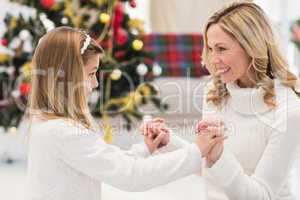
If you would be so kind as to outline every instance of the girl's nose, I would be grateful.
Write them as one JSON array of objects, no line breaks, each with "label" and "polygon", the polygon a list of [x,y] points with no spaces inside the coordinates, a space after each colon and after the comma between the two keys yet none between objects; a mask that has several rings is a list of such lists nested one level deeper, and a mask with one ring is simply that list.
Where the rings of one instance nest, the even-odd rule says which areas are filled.
[{"label": "girl's nose", "polygon": [[93,89],[94,88],[97,88],[99,84],[98,83],[97,79],[95,79],[92,84]]}]

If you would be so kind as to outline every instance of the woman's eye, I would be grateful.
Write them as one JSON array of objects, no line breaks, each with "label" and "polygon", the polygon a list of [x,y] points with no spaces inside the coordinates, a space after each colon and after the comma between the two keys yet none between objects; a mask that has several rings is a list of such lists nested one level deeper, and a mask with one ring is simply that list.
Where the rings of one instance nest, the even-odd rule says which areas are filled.
[{"label": "woman's eye", "polygon": [[218,47],[217,49],[218,51],[222,51],[227,50],[223,47]]}]

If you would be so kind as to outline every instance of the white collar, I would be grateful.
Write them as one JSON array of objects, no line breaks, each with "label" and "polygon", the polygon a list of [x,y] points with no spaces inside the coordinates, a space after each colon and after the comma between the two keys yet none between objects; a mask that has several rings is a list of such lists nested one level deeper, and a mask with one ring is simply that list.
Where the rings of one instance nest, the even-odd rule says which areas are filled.
[{"label": "white collar", "polygon": [[228,102],[228,106],[229,106],[234,110],[242,114],[249,115],[255,115],[265,113],[273,109],[267,105],[264,101],[263,97],[265,92],[264,91],[262,87],[252,88],[241,88],[235,83],[228,83],[227,82],[226,87],[230,95],[229,101]]}]

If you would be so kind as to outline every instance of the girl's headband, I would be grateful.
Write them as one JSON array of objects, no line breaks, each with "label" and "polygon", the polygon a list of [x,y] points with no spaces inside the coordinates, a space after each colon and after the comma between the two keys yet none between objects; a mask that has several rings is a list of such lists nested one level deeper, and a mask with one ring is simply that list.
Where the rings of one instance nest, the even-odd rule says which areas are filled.
[{"label": "girl's headband", "polygon": [[87,34],[85,34],[86,37],[82,47],[80,50],[81,55],[84,54],[85,51],[88,47],[91,42],[91,37]]}]

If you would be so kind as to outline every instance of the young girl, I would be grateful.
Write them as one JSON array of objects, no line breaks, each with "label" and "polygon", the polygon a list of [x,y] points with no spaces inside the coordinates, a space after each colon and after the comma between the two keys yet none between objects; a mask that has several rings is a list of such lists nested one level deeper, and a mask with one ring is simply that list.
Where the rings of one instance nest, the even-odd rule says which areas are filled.
[{"label": "young girl", "polygon": [[28,178],[27,200],[101,200],[101,183],[103,182],[127,191],[143,191],[169,182],[196,172],[201,168],[201,157],[206,155],[213,146],[223,139],[217,138],[209,144],[206,137],[198,136],[195,144],[191,144],[180,150],[159,156],[145,157],[155,151],[166,135],[162,132],[155,132],[159,135],[154,140],[145,138],[147,145],[135,145],[131,151],[123,151],[116,147],[105,143],[102,139],[100,132],[95,124],[89,111],[87,101],[87,96],[97,85],[96,73],[101,56],[103,50],[88,35],[80,31],[67,27],[61,27],[48,32],[40,41],[35,51],[33,61],[32,84],[28,113],[31,120],[29,139]]}]

